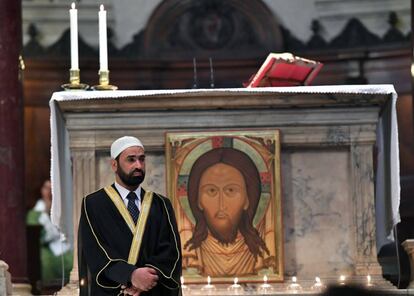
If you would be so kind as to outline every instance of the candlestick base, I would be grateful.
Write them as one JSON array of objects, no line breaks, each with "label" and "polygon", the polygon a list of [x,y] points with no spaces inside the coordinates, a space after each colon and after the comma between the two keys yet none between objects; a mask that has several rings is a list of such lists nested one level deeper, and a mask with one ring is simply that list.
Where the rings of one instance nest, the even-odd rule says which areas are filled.
[{"label": "candlestick base", "polygon": [[105,90],[117,90],[118,88],[117,86],[111,85],[107,84],[109,85],[96,85],[92,86],[92,89],[95,90],[100,90],[98,91]]},{"label": "candlestick base", "polygon": [[99,85],[96,85],[92,87],[95,90],[117,90],[118,88],[117,86],[109,84],[109,71],[100,71],[98,72],[99,76]]},{"label": "candlestick base", "polygon": [[74,90],[86,90],[90,87],[89,86],[88,84],[80,83],[80,70],[76,69],[77,70],[70,69],[69,72],[70,72],[70,76],[69,83],[61,85],[61,86],[65,91]]},{"label": "candlestick base", "polygon": [[67,83],[69,84],[64,84],[60,86],[66,91],[75,90],[86,90],[90,87],[88,86],[90,85],[81,83],[77,84],[73,84]]}]

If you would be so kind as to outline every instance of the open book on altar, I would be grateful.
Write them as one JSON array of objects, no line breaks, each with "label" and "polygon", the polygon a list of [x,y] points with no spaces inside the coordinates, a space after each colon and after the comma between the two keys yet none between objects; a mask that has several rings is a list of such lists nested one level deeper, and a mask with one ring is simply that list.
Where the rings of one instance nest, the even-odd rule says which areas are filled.
[{"label": "open book on altar", "polygon": [[296,86],[309,85],[319,72],[323,65],[322,63],[316,61],[310,60],[295,56],[289,53],[270,53],[258,71],[244,86],[247,87],[265,87],[288,86]]}]

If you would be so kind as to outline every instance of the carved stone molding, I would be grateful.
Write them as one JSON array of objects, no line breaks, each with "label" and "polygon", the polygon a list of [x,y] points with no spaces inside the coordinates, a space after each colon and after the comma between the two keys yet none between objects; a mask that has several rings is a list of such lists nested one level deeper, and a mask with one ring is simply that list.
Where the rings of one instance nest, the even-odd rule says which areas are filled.
[{"label": "carved stone molding", "polygon": [[[34,23],[39,29],[39,36],[41,40],[41,44],[45,44],[49,45],[54,43],[58,40],[60,35],[69,27],[69,18],[68,11],[72,2],[51,0],[52,1],[36,0],[31,0],[27,1],[22,1],[22,11],[23,31],[27,32],[28,28]],[[79,30],[80,36],[86,39],[91,46],[97,46],[99,41],[97,31],[97,13],[99,8],[99,4],[103,4],[107,11],[113,11],[114,7],[113,1],[109,0],[103,0],[98,3],[95,1],[81,0],[83,1],[74,1],[79,12],[78,14]],[[108,25],[111,26],[116,21],[113,13],[108,13],[107,18]],[[23,34],[24,44],[31,38],[30,34]]]},{"label": "carved stone molding", "polygon": [[73,292],[77,292],[78,282],[78,274],[77,237],[78,237],[77,233],[82,201],[83,197],[97,190],[96,185],[96,169],[95,152],[94,150],[78,149],[72,149],[71,152],[73,175],[73,218],[74,240],[74,255],[73,268],[70,274],[70,283],[57,295],[69,295]]},{"label": "carved stone molding", "polygon": [[[302,54],[311,53],[315,51],[328,52],[336,51],[343,52],[352,49],[357,49],[368,52],[373,51],[406,48],[410,47],[411,33],[403,33],[398,25],[399,15],[394,11],[387,11],[389,27],[385,34],[379,35],[371,32],[358,17],[347,17],[346,21],[339,33],[326,41],[322,33],[324,28],[323,19],[314,19],[309,25],[313,33],[309,40],[300,40],[287,28],[280,25],[272,13],[261,1],[255,0],[241,3],[235,0],[227,1],[210,0],[206,1],[175,0],[162,2],[153,13],[145,29],[139,31],[133,36],[133,40],[119,49],[114,44],[112,38],[114,34],[111,28],[108,29],[108,48],[109,54],[112,58],[135,59],[149,59],[180,60],[195,57],[203,59],[210,57],[222,59],[236,59],[263,58],[268,52],[287,51],[294,51]],[[61,36],[49,46],[43,46],[39,40],[45,33],[41,27],[35,22],[31,22],[27,27],[27,40],[23,49],[26,56],[33,57],[55,57],[68,58],[70,45],[67,27],[62,28]],[[96,46],[88,40],[86,43],[81,35],[78,43],[80,54],[91,59],[97,56]],[[388,22],[384,14],[384,23]]]},{"label": "carved stone molding", "polygon": [[375,215],[374,181],[373,158],[373,143],[370,145],[362,145],[355,143],[351,145],[350,155],[351,159],[351,188],[353,189],[352,196],[352,202],[354,206],[354,215],[355,221],[357,254],[356,255],[357,260],[355,268],[356,275],[365,275],[369,274],[373,276],[382,276],[382,270],[377,260],[376,240]]},{"label": "carved stone molding", "polygon": [[189,52],[198,57],[203,56],[208,57],[212,55],[216,57],[225,56],[257,56],[261,53],[265,54],[270,51],[279,51],[283,49],[283,42],[278,22],[265,4],[261,0],[241,1],[230,0],[226,1],[212,0],[201,1],[181,0],[162,1],[155,10],[148,22],[144,35],[144,45],[145,55],[154,57],[187,56]]}]

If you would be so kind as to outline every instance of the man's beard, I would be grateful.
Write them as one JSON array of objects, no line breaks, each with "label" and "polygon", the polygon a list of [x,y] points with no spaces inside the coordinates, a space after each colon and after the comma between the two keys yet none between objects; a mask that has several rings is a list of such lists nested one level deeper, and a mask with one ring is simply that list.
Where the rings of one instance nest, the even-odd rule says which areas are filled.
[{"label": "man's beard", "polygon": [[219,225],[211,225],[207,219],[207,224],[210,231],[214,238],[215,237],[221,243],[226,245],[234,242],[237,236],[238,230],[238,225],[233,225],[232,221],[227,217],[226,221],[222,221],[226,223],[224,224],[226,225],[221,225],[220,230],[216,229]]},{"label": "man's beard", "polygon": [[213,237],[214,237],[221,243],[227,245],[232,243],[236,240],[238,232],[238,228],[237,228],[234,230],[228,235],[224,236],[217,231],[212,227],[209,227],[209,229]]},{"label": "man's beard", "polygon": [[[125,185],[130,186],[136,186],[140,185],[143,181],[145,177],[145,171],[140,169],[135,169],[128,174],[118,165],[117,171],[116,172],[119,177]],[[141,172],[141,175],[137,176],[133,176],[135,175],[133,174],[137,172]]]}]

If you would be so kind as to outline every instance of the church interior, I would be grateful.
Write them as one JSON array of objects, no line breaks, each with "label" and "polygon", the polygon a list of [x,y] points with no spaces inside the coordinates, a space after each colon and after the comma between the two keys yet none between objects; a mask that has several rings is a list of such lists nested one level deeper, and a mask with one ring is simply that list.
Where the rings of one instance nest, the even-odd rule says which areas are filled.
[{"label": "church interior", "polygon": [[[56,0],[16,0],[0,2],[0,185],[0,265],[0,295],[52,295],[73,280],[76,251],[65,257],[59,252],[58,275],[48,281],[42,270],[42,229],[29,223],[29,214],[50,186],[51,170],[52,105],[61,116],[68,132],[70,153],[60,160],[73,175],[73,196],[80,199],[84,193],[92,192],[112,181],[107,171],[108,147],[118,134],[131,132],[148,142],[149,173],[156,176],[145,184],[168,196],[165,133],[172,131],[206,131],[256,129],[280,129],[282,193],[282,209],[296,214],[282,213],[284,224],[284,280],[274,287],[285,290],[295,276],[305,278],[303,285],[314,279],[307,258],[306,242],[316,248],[315,238],[303,241],[311,226],[303,226],[303,234],[288,223],[311,223],[299,215],[307,215],[300,194],[327,197],[330,191],[334,205],[341,207],[340,195],[356,203],[342,209],[349,214],[344,222],[361,226],[358,207],[373,209],[367,224],[373,225],[369,234],[344,230],[357,247],[337,249],[332,259],[341,251],[346,264],[321,262],[320,275],[334,278],[344,272],[358,281],[372,272],[374,278],[393,293],[400,290],[408,294],[414,286],[414,126],[413,81],[414,77],[412,23],[414,0],[368,0],[350,1],[328,0],[205,0],[201,1],[189,0],[74,0],[78,15],[80,81],[91,86],[99,84],[100,48],[98,21],[99,5],[103,4],[107,13],[107,45],[110,82],[120,90],[132,91],[119,103],[111,97],[111,91],[92,90],[78,94],[73,90],[63,91],[62,85],[68,83],[71,62],[70,1]],[[375,231],[379,219],[395,220],[365,203],[381,203],[375,179],[379,176],[378,140],[375,129],[392,95],[369,95],[371,89],[385,89],[377,85],[392,85],[398,97],[395,104],[398,142],[399,158],[398,224],[393,225],[391,237],[386,244],[379,244]],[[350,87],[350,93],[317,97],[318,91],[307,91],[297,99],[286,88],[254,93],[240,91],[261,66],[269,53],[288,53],[324,64],[310,85],[338,89]],[[76,200],[66,221],[68,248],[73,250],[76,210]],[[320,239],[329,242],[329,230],[323,231],[326,222],[319,220],[314,227],[322,229]],[[353,94],[353,86],[361,91],[361,101],[347,101]],[[373,246],[374,258],[359,249],[366,245]],[[372,171],[369,177],[353,166],[366,166]],[[316,139],[319,129],[327,130],[327,140]],[[372,196],[372,200],[350,197],[359,192]],[[337,175],[330,187],[323,182],[329,183],[330,172]],[[96,98],[112,100],[100,106]],[[65,138],[57,121],[57,136]],[[391,125],[385,125],[384,134],[391,133]],[[364,160],[359,163],[355,153],[361,153]],[[319,181],[312,182],[312,174],[320,176]],[[391,200],[391,192],[385,192],[385,200]],[[311,179],[299,178],[306,171]],[[303,254],[290,254],[292,247]],[[244,295],[259,295],[247,289]],[[64,100],[72,95],[80,100]],[[374,242],[359,242],[369,237]],[[310,189],[303,194],[298,188]],[[165,91],[169,98],[156,91]],[[57,91],[56,100],[50,100]]]}]

